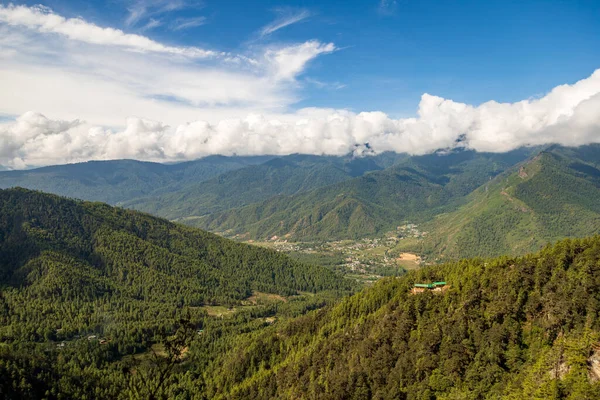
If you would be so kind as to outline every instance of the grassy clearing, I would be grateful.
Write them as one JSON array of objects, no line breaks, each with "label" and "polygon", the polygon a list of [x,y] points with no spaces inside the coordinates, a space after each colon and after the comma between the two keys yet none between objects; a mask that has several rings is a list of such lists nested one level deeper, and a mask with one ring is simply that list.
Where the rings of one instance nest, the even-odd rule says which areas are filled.
[{"label": "grassy clearing", "polygon": [[246,300],[254,305],[259,304],[266,304],[276,302],[287,302],[288,300],[284,297],[280,295],[276,294],[265,293],[254,291],[252,296],[251,296]]},{"label": "grassy clearing", "polygon": [[236,308],[229,308],[224,306],[216,305],[214,306],[206,306],[200,307],[203,309],[207,312],[209,316],[218,317],[230,317],[236,312]]}]

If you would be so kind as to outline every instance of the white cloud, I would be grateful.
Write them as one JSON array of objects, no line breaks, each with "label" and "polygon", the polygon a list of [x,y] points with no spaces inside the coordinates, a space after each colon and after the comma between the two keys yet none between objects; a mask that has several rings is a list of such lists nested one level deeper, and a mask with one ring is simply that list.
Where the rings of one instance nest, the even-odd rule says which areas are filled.
[{"label": "white cloud", "polygon": [[275,11],[280,15],[277,19],[265,26],[260,30],[260,36],[262,37],[267,36],[279,30],[288,26],[302,21],[310,17],[311,13],[307,10],[279,9]]},{"label": "white cloud", "polygon": [[313,40],[298,45],[290,46],[274,50],[269,50],[265,53],[265,57],[269,63],[273,72],[273,76],[279,80],[293,80],[298,74],[304,70],[308,62],[315,58],[319,55],[333,52],[337,49],[333,43],[323,43]]},{"label": "white cloud", "polygon": [[174,21],[172,25],[172,29],[176,31],[188,29],[200,26],[206,24],[206,18],[202,16],[198,17],[190,18],[178,18]]},{"label": "white cloud", "polygon": [[127,117],[151,118],[173,124],[200,119],[212,121],[259,112],[266,115],[282,112],[297,100],[298,83],[295,78],[304,71],[312,59],[333,49],[334,45],[313,41],[281,47],[265,47],[247,54],[234,54],[191,47],[168,46],[144,36],[127,34],[119,30],[100,27],[80,19],[67,19],[45,8],[7,5],[0,5],[0,82],[3,89],[0,93],[0,114],[20,115],[29,110],[39,110],[54,118],[69,120],[80,118],[94,125],[121,126]]},{"label": "white cloud", "polygon": [[477,107],[425,94],[421,100],[416,118],[392,119],[382,112],[364,112],[357,114],[343,110],[308,108],[294,113],[268,117],[258,114],[251,114],[244,118],[225,118],[213,123],[202,120],[171,127],[163,123],[136,118],[128,118],[125,129],[114,131],[95,127],[77,120],[69,121],[52,120],[36,113],[25,113],[13,123],[0,126],[0,164],[13,168],[82,161],[92,159],[110,159],[131,158],[156,161],[173,161],[193,159],[211,154],[238,155],[272,154],[281,155],[296,153],[344,155],[350,152],[362,153],[391,151],[423,154],[446,148],[457,146],[457,139],[462,139],[459,145],[479,151],[503,152],[524,146],[554,143],[571,146],[600,142],[600,69],[589,77],[574,84],[559,86],[539,99],[508,103],[487,102]]},{"label": "white cloud", "polygon": [[[214,57],[197,56],[208,50],[164,45],[149,38],[91,24],[81,19],[65,19],[43,7],[0,6],[0,115],[21,115],[17,120],[0,124],[0,165],[16,168],[99,159],[132,158],[159,161],[176,161],[196,158],[211,154],[337,154],[392,151],[421,154],[455,146],[460,137],[461,145],[480,151],[502,152],[522,146],[550,143],[577,145],[600,141],[600,70],[575,84],[558,86],[542,97],[513,103],[487,102],[476,107],[427,94],[423,95],[415,118],[393,119],[381,112],[354,113],[344,110],[309,108],[290,113],[288,107],[298,100],[297,89],[303,83],[326,87],[327,83],[301,76],[317,56],[337,51],[336,45],[313,40],[298,44],[263,48],[250,54],[239,55],[213,51]],[[28,110],[42,111],[46,116]]]},{"label": "white cloud", "polygon": [[131,27],[136,25],[147,18],[175,11],[199,6],[198,1],[182,0],[133,0],[128,8],[129,15],[127,17],[125,21],[126,26]]},{"label": "white cloud", "polygon": [[105,45],[122,47],[136,51],[164,53],[196,58],[213,57],[226,54],[194,47],[187,47],[167,46],[140,35],[132,34],[127,34],[118,29],[108,28],[103,28],[79,18],[73,18],[67,19],[54,13],[48,8],[41,6],[28,7],[9,4],[8,6],[0,5],[0,21],[10,26],[24,27],[30,29],[36,30],[41,33],[51,33],[60,35],[69,39],[95,45]]}]

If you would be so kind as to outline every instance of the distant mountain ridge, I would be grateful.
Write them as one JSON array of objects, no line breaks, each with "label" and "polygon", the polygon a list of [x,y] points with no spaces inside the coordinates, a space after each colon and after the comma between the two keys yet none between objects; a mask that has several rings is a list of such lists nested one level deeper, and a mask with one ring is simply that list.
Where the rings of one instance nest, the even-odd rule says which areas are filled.
[{"label": "distant mountain ridge", "polygon": [[528,160],[494,179],[469,195],[467,202],[455,211],[440,215],[422,226],[429,236],[419,242],[400,246],[400,250],[411,250],[434,255],[444,255],[452,258],[509,254],[521,254],[541,247],[547,243],[567,237],[582,237],[600,233],[600,146],[588,146],[577,148],[565,148],[558,146],[551,146]]},{"label": "distant mountain ridge", "polygon": [[152,193],[160,193],[177,189],[187,184],[200,182],[222,173],[250,165],[262,163],[274,157],[267,156],[242,157],[209,156],[198,160],[174,164],[164,164],[131,160],[92,161],[81,163],[51,166],[28,170],[0,171],[0,188],[21,187],[84,200],[99,201],[115,204]]},{"label": "distant mountain ridge", "polygon": [[480,153],[460,149],[419,156],[389,153],[369,157],[293,155],[278,157],[211,157],[187,163],[166,165],[126,160],[50,167],[29,171],[0,172],[0,186],[15,185],[37,188],[70,196],[105,201],[146,212],[231,237],[263,240],[275,237],[303,241],[350,239],[378,236],[395,231],[397,226],[413,222],[428,235],[418,239],[402,240],[394,251],[409,251],[432,257],[464,257],[482,255],[518,254],[539,249],[543,244],[566,237],[581,237],[600,231],[597,202],[600,172],[600,145],[566,148],[554,145],[541,148],[525,148],[506,153]]},{"label": "distant mountain ridge", "polygon": [[460,203],[466,195],[490,179],[528,157],[533,149],[523,149],[503,154],[488,154],[469,151],[459,151],[443,155],[436,154],[407,158],[388,168],[325,187],[291,196],[278,196],[261,203],[253,204],[246,207],[209,215],[196,221],[195,225],[212,231],[243,235],[255,239],[276,236],[307,240],[321,240],[331,238],[354,238],[383,233],[405,219],[424,221]]},{"label": "distant mountain ridge", "polygon": [[373,170],[383,170],[393,159],[405,157],[400,155],[362,158],[301,155],[291,155],[272,159],[263,163],[249,166],[224,173],[206,181],[189,185],[173,192],[141,198],[124,203],[125,206],[165,217],[171,219],[187,219],[246,205],[266,200],[274,196],[301,193],[320,187],[324,187],[347,180]]},{"label": "distant mountain ridge", "polygon": [[173,164],[165,164],[127,160],[99,161],[53,166],[21,171],[0,171],[0,188],[22,187],[79,199],[104,202],[134,208],[172,219],[184,219],[268,199],[277,194],[292,194],[331,184],[360,175],[373,170],[381,170],[408,156],[394,153],[384,153],[376,156],[363,158],[350,156],[318,156],[295,154],[287,156],[211,156],[193,161]]}]

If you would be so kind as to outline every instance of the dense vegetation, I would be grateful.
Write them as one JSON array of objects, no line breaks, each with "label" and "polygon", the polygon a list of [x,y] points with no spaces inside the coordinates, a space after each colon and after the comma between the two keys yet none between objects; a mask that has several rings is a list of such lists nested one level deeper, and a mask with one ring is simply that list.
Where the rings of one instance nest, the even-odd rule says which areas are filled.
[{"label": "dense vegetation", "polygon": [[[292,294],[297,290],[313,292],[341,285],[340,280],[326,269],[298,263],[277,252],[233,242],[203,231],[178,225],[140,213],[111,207],[100,203],[81,202],[21,189],[0,190],[0,229],[2,241],[0,245],[0,282],[18,286],[27,283],[61,286],[54,278],[65,278],[57,269],[66,269],[66,274],[77,274],[72,279],[85,279],[86,287],[93,286],[99,291],[112,291],[117,281],[132,297],[144,300],[177,294],[183,305],[197,305],[213,302],[234,302],[248,297],[253,289],[283,294]],[[107,277],[114,279],[111,283],[102,281]],[[68,268],[72,262],[80,268]]]},{"label": "dense vegetation", "polygon": [[[336,302],[336,296],[351,287],[328,270],[301,264],[275,252],[235,243],[204,232],[131,211],[19,189],[0,191],[0,396],[4,398],[93,399],[135,398],[226,399],[318,398],[323,399],[497,399],[597,399],[600,392],[600,236],[560,242],[535,254],[517,258],[471,259],[411,271],[404,276],[384,279],[355,295]],[[449,286],[442,292],[409,293],[413,283],[446,280]]]},{"label": "dense vegetation", "polygon": [[[309,398],[332,399],[600,399],[600,236],[587,239],[567,240],[543,249],[540,253],[519,258],[471,259],[418,270],[399,278],[388,278],[332,307],[313,312],[288,322],[243,335],[236,347],[204,373],[208,397],[238,399]],[[447,291],[410,294],[414,282],[448,281]]]},{"label": "dense vegetation", "polygon": [[382,236],[407,223],[416,224],[427,236],[403,239],[390,255],[406,251],[418,253],[430,260],[508,254],[523,254],[565,237],[581,237],[596,233],[600,224],[600,148],[597,144],[577,148],[551,147],[524,149],[502,154],[489,154],[458,150],[413,157],[390,153],[362,158],[300,155],[277,157],[229,157],[215,156],[180,164],[165,165],[127,160],[85,163],[41,168],[36,170],[0,172],[0,187],[22,185],[80,198],[106,201],[137,209],[232,237],[263,240],[274,236],[294,241],[324,241]]},{"label": "dense vegetation", "polygon": [[407,156],[388,153],[379,156],[364,158],[300,155],[291,155],[272,159],[264,163],[228,172],[207,181],[192,185],[158,196],[150,196],[133,200],[124,204],[127,207],[133,208],[171,219],[181,219],[186,223],[194,224],[195,218],[208,214],[262,201],[278,195],[291,195],[334,184],[373,170],[379,170]]},{"label": "dense vegetation", "polygon": [[[597,399],[600,394],[600,236],[587,239],[566,240],[532,255],[518,258],[472,259],[413,271],[402,277],[384,279],[374,286],[336,304],[317,298],[273,304],[239,313],[228,319],[210,318],[200,313],[190,316],[178,310],[165,311],[165,315],[177,315],[177,319],[159,318],[154,332],[147,328],[137,332],[141,304],[132,305],[131,324],[108,319],[114,327],[98,334],[111,339],[107,344],[51,330],[45,338],[23,336],[9,341],[5,334],[0,351],[0,392],[6,398],[125,398],[272,399],[276,398],[423,399]],[[39,324],[44,318],[34,304],[43,302],[47,294],[41,294],[16,307],[11,290],[1,297],[3,325],[14,329],[32,320]],[[169,348],[177,349],[189,320],[204,331],[185,342],[185,353],[175,351],[171,370],[167,369]],[[441,292],[409,293],[413,283],[446,279],[449,288]],[[66,298],[53,297],[55,308],[70,309],[71,318],[63,314],[62,327],[84,317]],[[157,390],[153,379],[164,371],[168,371],[163,385]],[[129,348],[117,334],[119,325],[128,328],[122,338],[130,338]],[[159,340],[163,347],[152,347],[161,356],[142,351]],[[143,312],[150,312],[157,306],[150,304]]]},{"label": "dense vegetation", "polygon": [[360,177],[292,196],[277,196],[266,201],[238,209],[212,214],[194,222],[197,226],[213,231],[240,234],[248,233],[248,237],[262,239],[273,236],[288,237],[298,240],[313,240],[337,238],[355,238],[378,234],[393,228],[406,219],[415,222],[428,220],[433,216],[454,207],[462,201],[465,196],[490,179],[528,156],[532,149],[502,154],[488,154],[469,151],[456,151],[449,154],[435,154],[407,158],[384,170],[366,174]]},{"label": "dense vegetation", "polygon": [[505,254],[522,254],[565,237],[583,237],[598,233],[600,228],[600,149],[597,145],[578,148],[565,148],[553,146],[507,173],[484,185],[468,197],[469,201],[456,211],[437,217],[421,228],[429,233],[426,238],[417,242],[409,241],[400,246],[398,250],[409,250],[432,256],[443,255],[447,258],[458,258],[478,256],[491,256]]},{"label": "dense vegetation", "polygon": [[[168,357],[161,356],[140,366],[131,355],[148,352],[152,345],[160,345],[158,352],[167,351],[172,341],[184,343],[187,352],[187,327],[192,326],[194,337],[197,329],[210,326],[206,307],[219,305],[224,309],[243,306],[258,291],[304,300],[291,301],[287,308],[291,314],[324,304],[321,297],[299,296],[299,292],[344,291],[350,289],[350,284],[325,268],[302,264],[274,251],[236,243],[199,230],[178,225],[140,213],[111,207],[105,204],[76,201],[23,189],[0,190],[0,398],[57,398],[61,392],[63,398],[116,398],[121,391],[145,393],[139,397],[145,398]],[[265,324],[261,317],[272,315],[276,309],[247,307],[238,317],[237,329]],[[172,354],[171,360],[179,361],[182,355]],[[141,373],[149,376],[143,383]]]},{"label": "dense vegetation", "polygon": [[163,164],[130,160],[99,161],[53,166],[29,170],[0,172],[0,188],[21,187],[48,192],[68,197],[94,201],[99,201],[115,204],[150,194],[157,195],[204,181],[225,172],[268,161],[271,157],[264,156],[254,157],[233,157],[211,156],[199,160],[175,164]]}]

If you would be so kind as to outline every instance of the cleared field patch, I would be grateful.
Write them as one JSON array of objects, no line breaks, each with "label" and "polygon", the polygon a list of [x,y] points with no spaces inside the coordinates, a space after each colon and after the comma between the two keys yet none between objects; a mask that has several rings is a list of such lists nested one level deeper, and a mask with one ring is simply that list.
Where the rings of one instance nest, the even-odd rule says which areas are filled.
[{"label": "cleared field patch", "polygon": [[246,300],[250,304],[256,305],[259,304],[266,304],[276,302],[286,302],[289,300],[284,297],[280,295],[276,294],[266,293],[254,291],[252,295]]},{"label": "cleared field patch", "polygon": [[413,253],[403,252],[399,254],[396,260],[399,265],[406,269],[418,269],[421,263],[421,258],[417,255]]},{"label": "cleared field patch", "polygon": [[209,316],[218,317],[230,317],[236,312],[236,308],[229,308],[224,306],[216,305],[214,306],[206,306],[200,307],[205,310]]},{"label": "cleared field patch", "polygon": [[[163,343],[154,343],[147,351],[129,356],[123,357],[126,358],[131,357],[138,362],[143,363],[149,362],[157,357],[162,358],[167,358],[168,354]],[[181,350],[181,355],[177,358],[182,361],[186,356],[189,350],[189,347],[186,347]]]}]

